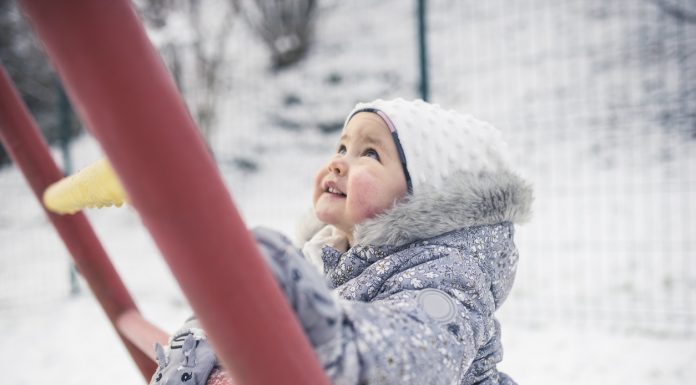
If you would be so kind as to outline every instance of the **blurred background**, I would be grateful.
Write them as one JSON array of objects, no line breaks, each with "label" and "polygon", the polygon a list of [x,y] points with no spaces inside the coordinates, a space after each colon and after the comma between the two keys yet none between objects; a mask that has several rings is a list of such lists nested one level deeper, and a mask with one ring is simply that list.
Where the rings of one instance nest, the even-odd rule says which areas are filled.
[{"label": "blurred background", "polygon": [[[514,288],[500,314],[506,357],[501,367],[521,383],[593,383],[684,384],[696,374],[696,35],[696,0],[491,0],[483,2],[463,0],[353,0],[139,0],[133,2],[200,129],[247,224],[275,227],[292,237],[296,219],[311,206],[312,177],[320,165],[332,153],[346,115],[356,102],[382,98],[420,98],[485,119],[502,130],[520,172],[534,184],[536,198],[532,222],[518,227],[516,238],[521,258]],[[20,174],[0,147],[0,326],[10,337],[0,350],[0,362],[17,362],[13,384],[34,383],[69,374],[70,383],[127,383],[142,381],[79,275],[72,268],[69,256]],[[68,174],[102,157],[101,149],[72,111],[58,79],[13,0],[0,0],[0,58],[49,141],[55,158]],[[121,208],[86,212],[144,314],[170,332],[188,316],[188,305],[133,209]]]}]

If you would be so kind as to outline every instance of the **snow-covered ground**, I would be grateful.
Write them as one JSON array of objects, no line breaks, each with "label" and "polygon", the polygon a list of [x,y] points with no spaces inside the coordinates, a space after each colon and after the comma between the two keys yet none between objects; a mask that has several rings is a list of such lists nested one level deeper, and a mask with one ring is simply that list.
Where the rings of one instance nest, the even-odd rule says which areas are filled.
[{"label": "snow-covered ground", "polygon": [[[431,61],[434,99],[444,105],[470,111],[498,125],[509,138],[514,157],[536,188],[536,218],[517,232],[522,257],[516,285],[501,315],[505,356],[501,368],[522,384],[688,384],[696,375],[696,319],[696,266],[693,234],[696,206],[691,198],[696,187],[696,144],[677,129],[666,131],[660,109],[676,113],[682,102],[673,96],[692,75],[683,75],[673,59],[656,60],[629,50],[624,56],[612,54],[634,46],[640,38],[650,42],[656,28],[670,29],[652,5],[617,2],[521,2],[512,10],[498,0],[485,3],[433,0],[431,10]],[[314,47],[307,58],[292,70],[271,74],[265,53],[240,23],[235,24],[225,93],[220,104],[220,119],[211,141],[224,180],[248,225],[269,225],[292,236],[295,219],[310,206],[311,181],[315,170],[332,151],[336,135],[319,130],[339,124],[355,101],[380,97],[416,97],[416,57],[412,2],[393,0],[377,2],[344,2],[324,0]],[[68,255],[15,167],[0,169],[0,329],[6,334],[0,352],[5,382],[15,384],[55,382],[74,384],[138,384],[140,376],[90,293],[69,297]],[[87,211],[93,226],[145,316],[168,332],[174,330],[189,313],[187,304],[132,207]],[[102,156],[94,139],[85,135],[72,144],[74,167],[81,168]],[[257,171],[240,168],[239,164],[254,164]],[[505,39],[495,33],[506,30]]]},{"label": "snow-covered ground", "polygon": [[[6,371],[4,381],[18,385],[57,381],[72,384],[130,384],[143,380],[92,295],[87,292],[73,298],[68,295],[66,252],[15,169],[0,170],[0,189],[16,188],[15,193],[3,197],[1,244],[4,280],[8,270],[22,276],[12,277],[14,284],[0,280],[0,328],[5,335],[0,354],[0,362],[11,363],[12,370]],[[502,318],[505,358],[501,367],[522,384],[687,384],[696,374],[696,340],[584,327],[571,322],[528,323],[520,321],[513,315]],[[188,306],[133,209],[125,208],[88,211],[90,220],[146,318],[167,331],[173,331],[189,314]],[[267,224],[292,235],[292,221],[285,219],[303,211],[306,207],[298,197],[308,197],[309,189],[298,180],[284,188],[288,202],[276,201],[277,191],[266,192],[269,180],[282,177],[283,171],[245,175],[232,168],[222,168],[233,196],[249,224]],[[83,137],[73,146],[80,165],[98,154],[98,147],[90,137]],[[38,261],[23,268],[16,268],[32,257]],[[303,150],[295,149],[291,158],[302,158]]]}]

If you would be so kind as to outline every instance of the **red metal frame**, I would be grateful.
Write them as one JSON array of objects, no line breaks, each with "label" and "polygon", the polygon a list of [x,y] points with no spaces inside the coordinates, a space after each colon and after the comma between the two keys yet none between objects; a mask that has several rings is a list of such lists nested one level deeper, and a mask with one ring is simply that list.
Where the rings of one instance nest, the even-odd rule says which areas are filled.
[{"label": "red metal frame", "polygon": [[[115,323],[116,328],[121,332],[124,337],[142,352],[148,356],[153,362],[155,359],[155,353],[153,348],[154,342],[158,342],[165,347],[168,341],[168,335],[161,330],[144,319],[137,310],[131,309],[120,314]],[[154,372],[154,371],[145,376],[148,381]]]},{"label": "red metal frame", "polygon": [[[329,384],[314,352],[237,211],[209,153],[159,56],[150,43],[130,3],[126,0],[95,1],[91,0],[22,0],[20,4],[44,45],[80,115],[102,146],[124,186],[132,204],[136,208],[209,336],[213,346],[235,382],[247,385],[284,383],[292,385]],[[120,323],[122,328],[148,330],[137,318],[127,313]],[[138,332],[128,333],[138,339]]]},{"label": "red metal frame", "polygon": [[[41,202],[43,192],[49,185],[64,177],[51,156],[48,147],[39,130],[12,84],[4,68],[0,65],[0,139],[14,162],[21,170],[37,198]],[[61,216],[44,210],[70,252],[80,272],[86,279],[91,289],[114,326],[119,316],[127,312],[131,314],[138,312],[135,304],[83,213],[69,216]],[[149,379],[156,367],[152,360],[119,332],[120,337],[143,375]],[[148,335],[149,343],[159,340],[157,335]]]}]

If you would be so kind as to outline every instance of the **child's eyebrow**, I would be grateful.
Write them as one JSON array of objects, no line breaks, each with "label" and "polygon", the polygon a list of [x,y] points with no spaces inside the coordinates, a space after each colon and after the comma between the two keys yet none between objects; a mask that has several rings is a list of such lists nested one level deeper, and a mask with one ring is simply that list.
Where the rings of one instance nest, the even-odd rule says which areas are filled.
[{"label": "child's eyebrow", "polygon": [[[384,147],[384,146],[383,142],[379,139],[372,136],[367,135],[361,138],[365,141],[365,143],[373,145],[380,147]],[[345,134],[340,137],[339,143],[350,138],[348,135]]]}]

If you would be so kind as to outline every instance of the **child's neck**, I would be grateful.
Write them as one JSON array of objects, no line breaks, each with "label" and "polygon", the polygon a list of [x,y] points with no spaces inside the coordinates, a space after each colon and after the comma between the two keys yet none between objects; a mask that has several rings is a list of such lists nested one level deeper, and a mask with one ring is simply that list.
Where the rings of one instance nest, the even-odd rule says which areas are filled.
[{"label": "child's neck", "polygon": [[346,241],[346,243],[341,245],[335,245],[340,247],[337,248],[339,249],[343,248],[340,246],[345,246],[345,249],[341,250],[340,251],[344,252],[350,249],[352,244],[353,244],[353,236],[352,232],[348,233],[338,229],[339,228],[334,227],[334,235],[337,235],[344,238]]}]

